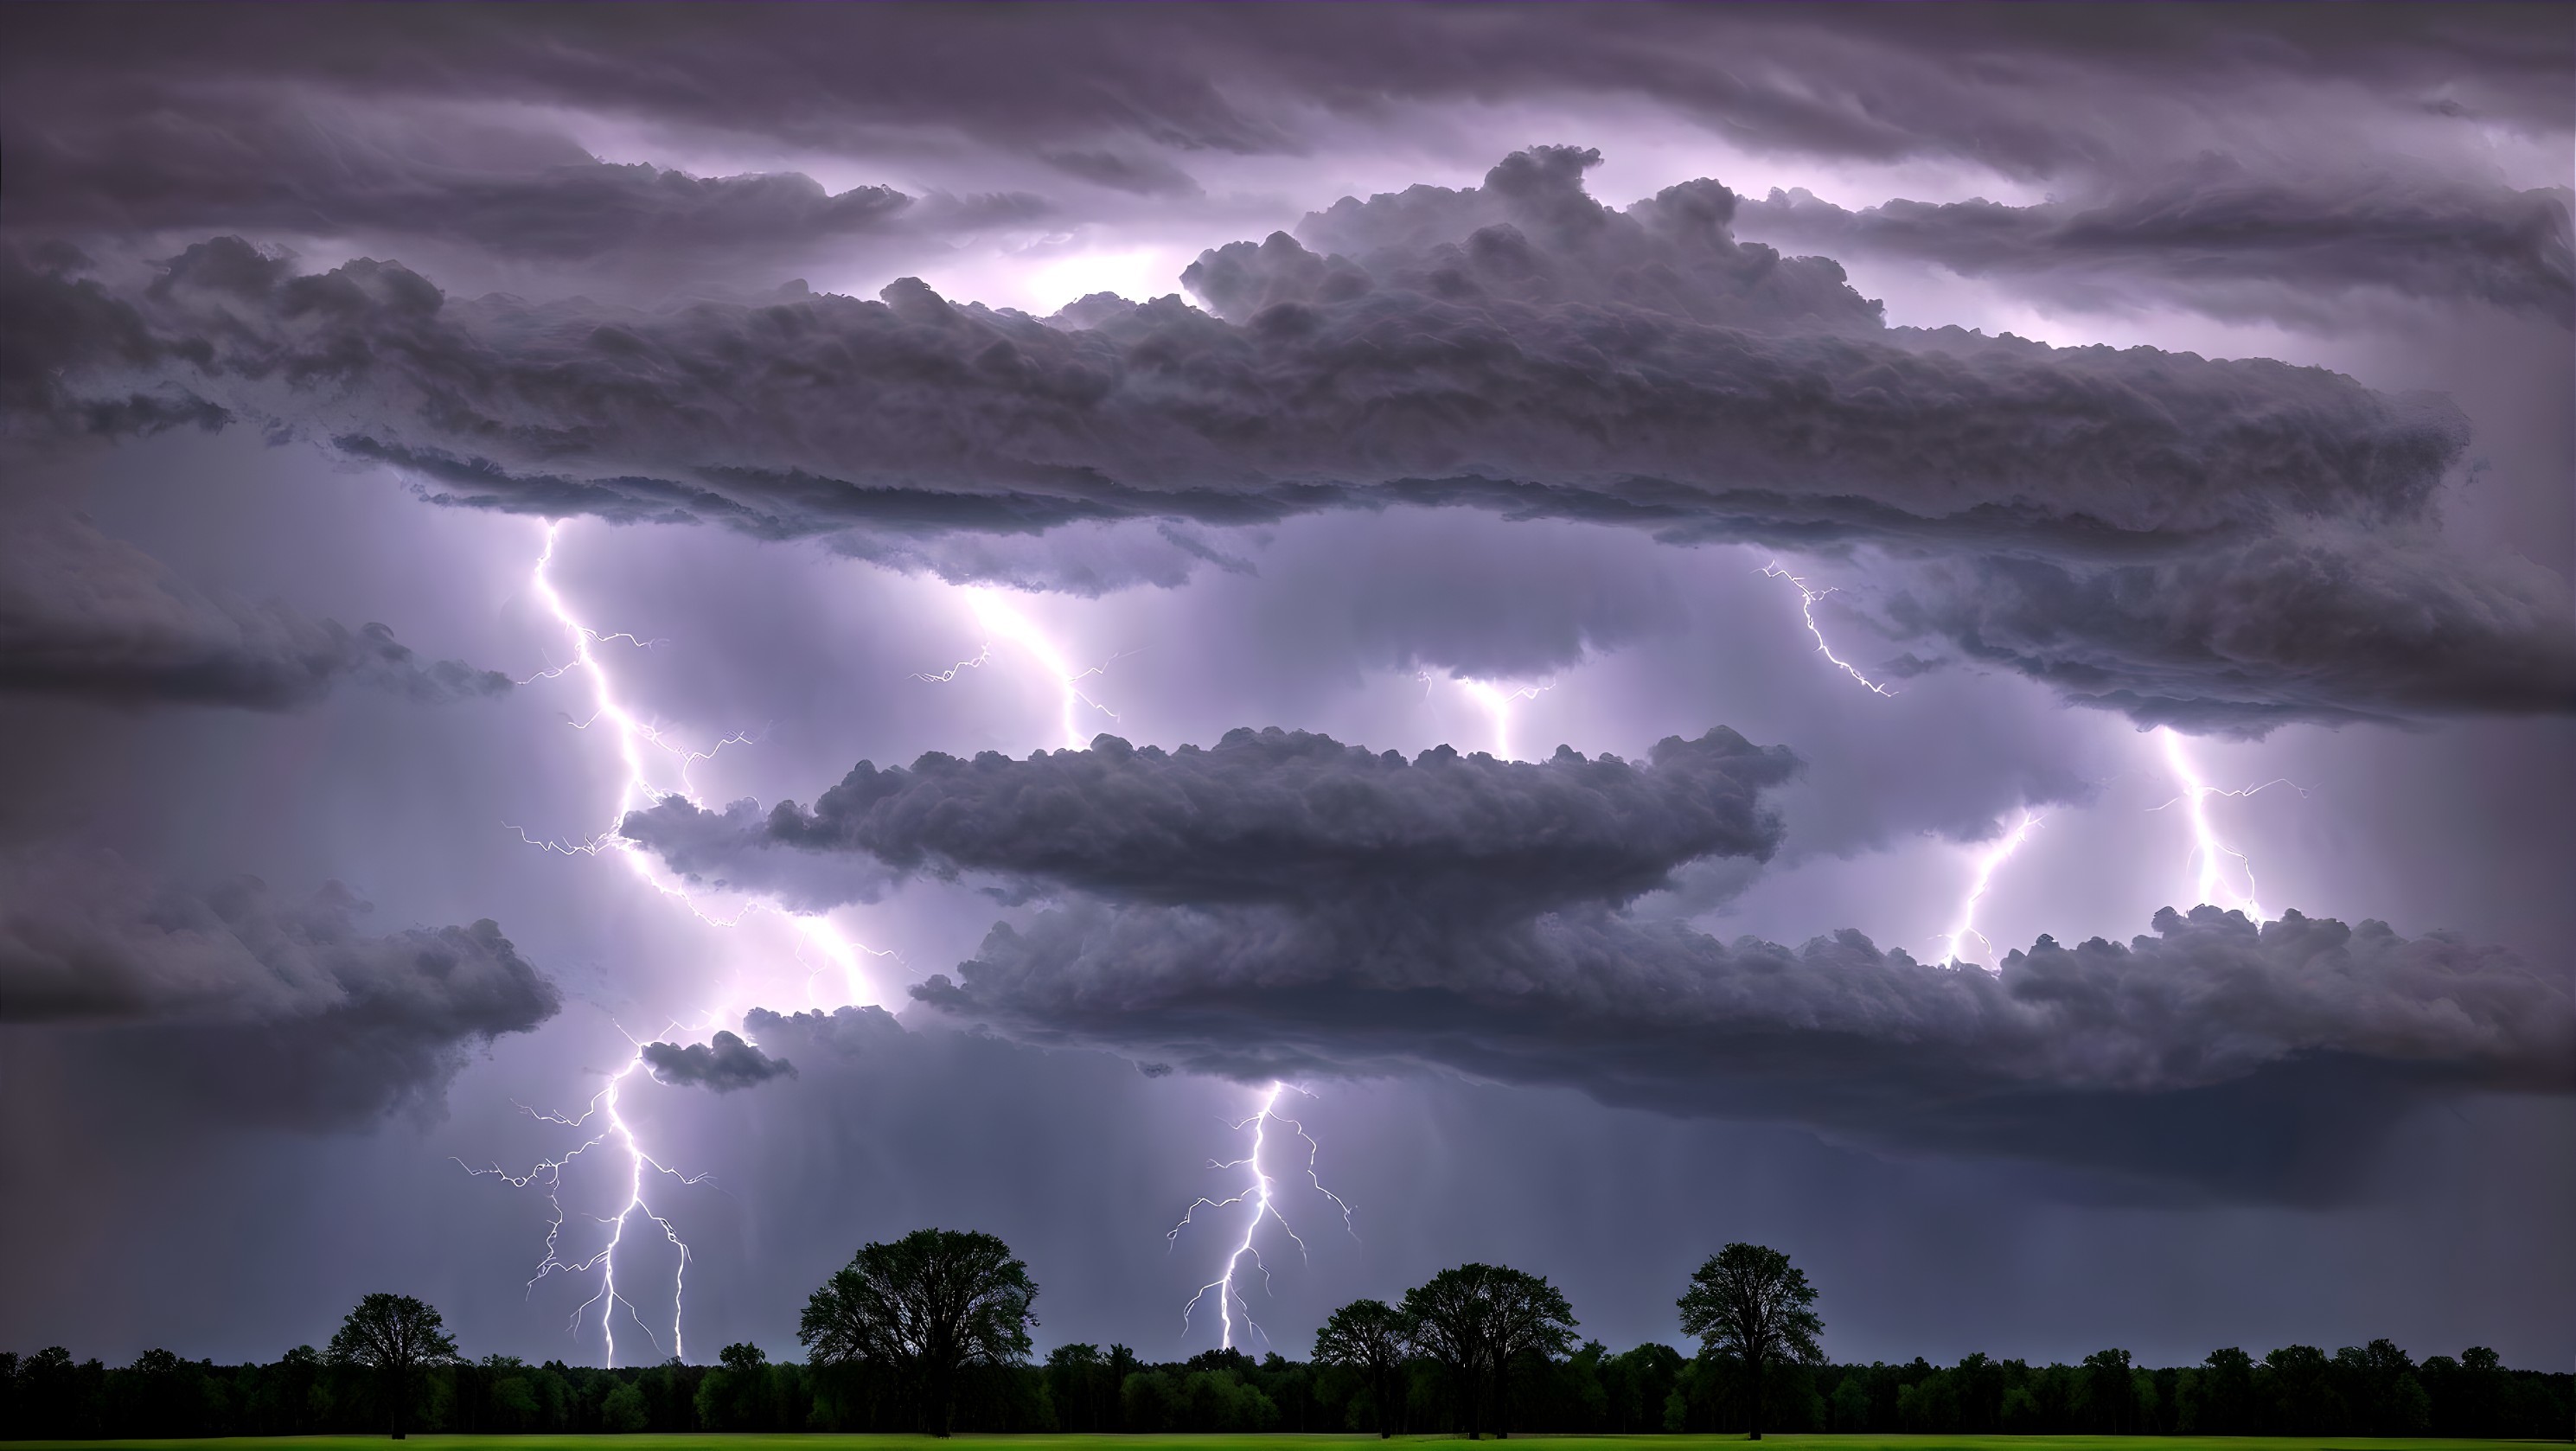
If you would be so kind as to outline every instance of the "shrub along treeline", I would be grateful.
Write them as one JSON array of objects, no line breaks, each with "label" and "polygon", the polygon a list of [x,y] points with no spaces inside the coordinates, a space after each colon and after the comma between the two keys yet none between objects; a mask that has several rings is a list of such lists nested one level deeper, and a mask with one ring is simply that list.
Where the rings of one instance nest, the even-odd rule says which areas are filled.
[{"label": "shrub along treeline", "polygon": [[[2258,1359],[2224,1349],[2196,1367],[2145,1369],[2114,1349],[2065,1366],[1971,1356],[1958,1364],[1778,1365],[1768,1373],[1765,1426],[1781,1431],[2370,1435],[2567,1437],[2572,1376],[2505,1369],[2487,1349],[2416,1362],[2385,1340],[2333,1353],[2292,1345]],[[720,1365],[601,1369],[496,1356],[424,1370],[413,1396],[412,1429],[455,1433],[914,1429],[913,1412],[891,1374],[874,1367],[773,1364],[748,1345],[728,1347]],[[1144,1364],[1126,1347],[1057,1347],[1040,1365],[967,1367],[959,1388],[956,1428],[983,1431],[1331,1431],[1376,1429],[1376,1405],[1362,1372],[1216,1350],[1180,1363]],[[125,1368],[75,1361],[59,1347],[26,1358],[0,1353],[0,1437],[118,1438],[382,1432],[389,1422],[377,1376],[299,1347],[270,1365],[217,1366],[151,1350]],[[1510,1380],[1507,1425],[1516,1432],[1740,1431],[1746,1414],[1740,1366],[1653,1343],[1615,1353],[1592,1341],[1559,1360],[1530,1359]],[[1398,1426],[1419,1432],[1456,1425],[1455,1396],[1441,1367],[1417,1360],[1403,1368]]]},{"label": "shrub along treeline", "polygon": [[1313,1363],[1223,1348],[1178,1363],[1145,1364],[1126,1346],[1064,1345],[1030,1364],[1035,1284],[1001,1241],[987,1234],[930,1229],[867,1247],[812,1296],[799,1325],[810,1363],[772,1363],[752,1344],[727,1345],[716,1365],[602,1369],[497,1356],[463,1360],[435,1309],[406,1295],[367,1295],[321,1352],[300,1345],[273,1364],[223,1367],[154,1350],[115,1370],[53,1346],[25,1359],[0,1353],[0,1437],[72,1439],[371,1432],[553,1433],[737,1431],[1394,1432],[1860,1432],[2565,1437],[2576,1375],[2508,1370],[2482,1347],[2417,1363],[2388,1339],[2328,1354],[2295,1344],[2257,1359],[2229,1347],[2190,1367],[2143,1369],[2122,1349],[2040,1367],[1973,1354],[1955,1365],[1831,1365],[1819,1352],[1815,1292],[1783,1253],[1731,1243],[1696,1271],[1676,1305],[1697,1355],[1656,1343],[1613,1354],[1597,1341],[1577,1343],[1572,1307],[1542,1276],[1481,1263],[1444,1270],[1394,1303],[1362,1299],[1335,1311],[1317,1333]]}]

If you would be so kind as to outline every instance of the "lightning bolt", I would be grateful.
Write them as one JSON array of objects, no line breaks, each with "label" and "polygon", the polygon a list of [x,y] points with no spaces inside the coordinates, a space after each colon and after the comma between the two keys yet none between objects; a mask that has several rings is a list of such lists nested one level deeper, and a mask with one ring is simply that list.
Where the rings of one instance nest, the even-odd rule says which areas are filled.
[{"label": "lightning bolt", "polygon": [[1251,1116],[1230,1125],[1235,1132],[1251,1132],[1250,1150],[1242,1159],[1209,1163],[1214,1170],[1247,1169],[1250,1183],[1242,1191],[1222,1199],[1198,1198],[1167,1235],[1167,1243],[1174,1245],[1201,1209],[1217,1211],[1241,1205],[1250,1206],[1240,1238],[1223,1261],[1218,1277],[1200,1286],[1183,1309],[1183,1334],[1187,1334],[1198,1305],[1213,1292],[1220,1319],[1220,1348],[1232,1349],[1235,1343],[1237,1306],[1241,1308],[1243,1325],[1268,1343],[1269,1338],[1251,1318],[1251,1307],[1239,1281],[1247,1261],[1260,1273],[1267,1294],[1270,1276],[1256,1243],[1264,1222],[1275,1223],[1305,1257],[1308,1247],[1276,1205],[1276,1183],[1262,1162],[1272,1122],[1285,1125],[1307,1148],[1304,1172],[1309,1184],[1333,1203],[1340,1212],[1345,1230],[1357,1239],[1350,1206],[1321,1182],[1318,1170],[1319,1146],[1298,1121],[1277,1112],[1278,1099],[1291,1088],[1282,1082],[1271,1083]]},{"label": "lightning bolt", "polygon": [[[622,1108],[625,1087],[646,1064],[638,1042],[635,1055],[613,1072],[577,1118],[520,1107],[538,1121],[581,1132],[597,1119],[600,1127],[563,1154],[538,1161],[525,1175],[461,1164],[471,1176],[496,1176],[516,1188],[543,1187],[551,1210],[543,1254],[527,1289],[553,1276],[599,1274],[596,1292],[574,1309],[568,1330],[576,1335],[591,1306],[599,1305],[605,1364],[615,1365],[614,1314],[621,1305],[659,1351],[661,1345],[618,1280],[617,1254],[638,1215],[657,1227],[679,1256],[672,1287],[671,1354],[682,1356],[685,1273],[693,1254],[671,1220],[648,1202],[644,1188],[657,1175],[689,1187],[706,1182],[708,1176],[677,1171],[646,1146]],[[567,843],[521,836],[521,840],[559,854],[620,857],[641,883],[714,926],[735,927],[752,910],[781,911],[770,903],[750,903],[729,917],[712,911],[618,828],[628,814],[675,795],[695,801],[689,771],[727,746],[748,744],[746,736],[731,735],[703,753],[678,746],[623,705],[600,649],[617,641],[641,649],[654,644],[627,633],[605,634],[585,625],[550,577],[562,531],[559,521],[547,521],[529,590],[572,643],[573,657],[522,684],[579,674],[589,687],[591,715],[573,726],[607,739],[621,772],[608,826],[586,841]],[[569,1259],[564,1248],[566,1175],[576,1161],[596,1149],[622,1160],[627,1194],[611,1215],[593,1217],[608,1228],[606,1243],[587,1255]],[[807,964],[806,995],[814,999],[813,977],[826,970],[839,971],[849,1004],[869,1000],[861,956],[894,957],[845,939],[825,918],[782,913],[796,932],[798,961],[810,945],[828,961],[824,969]],[[699,1032],[732,1018],[721,1000],[701,1017]],[[661,762],[672,785],[657,785],[653,766]],[[676,1020],[664,1035],[676,1038],[685,1032]]]},{"label": "lightning bolt", "polygon": [[1820,654],[1849,677],[1876,695],[1892,698],[1896,692],[1871,681],[1851,663],[1842,659],[1832,651],[1813,614],[1815,603],[1836,591],[1831,587],[1821,590],[1811,589],[1804,579],[1781,568],[1776,561],[1759,570],[1761,575],[1787,580],[1801,595],[1802,616]]},{"label": "lightning bolt", "polygon": [[[2267,920],[2257,898],[2257,886],[2249,857],[2222,841],[2208,815],[2208,799],[2212,796],[2249,797],[2276,785],[2288,786],[2304,798],[2309,791],[2284,777],[2234,791],[2206,785],[2186,751],[2181,736],[2167,726],[2155,730],[2165,764],[2182,788],[2182,794],[2150,810],[2161,810],[2177,804],[2183,805],[2194,843],[2187,864],[2196,870],[2193,901],[2238,910],[2257,923]],[[2244,885],[2240,892],[2229,879],[2228,862],[2241,868]]]},{"label": "lightning bolt", "polygon": [[1083,730],[1085,708],[1114,722],[1120,718],[1081,689],[1080,681],[1104,674],[1109,662],[1077,671],[1039,626],[993,588],[974,585],[960,590],[986,643],[974,658],[957,662],[944,671],[915,673],[914,679],[928,683],[947,683],[966,670],[980,668],[992,662],[992,639],[1005,640],[1033,657],[1060,690],[1059,727],[1064,747],[1077,750],[1087,749],[1090,739]]},{"label": "lightning bolt", "polygon": [[[671,1356],[684,1359],[683,1318],[686,1269],[692,1253],[669,1219],[652,1208],[645,1196],[646,1168],[688,1187],[705,1182],[708,1176],[674,1170],[644,1148],[619,1109],[625,1081],[644,1065],[639,1044],[637,1055],[610,1077],[577,1119],[520,1107],[536,1120],[578,1130],[596,1116],[606,1126],[556,1159],[542,1159],[524,1175],[512,1174],[496,1165],[479,1170],[457,1161],[472,1176],[497,1176],[518,1189],[542,1184],[551,1210],[543,1257],[526,1285],[531,1296],[538,1283],[555,1274],[580,1275],[599,1270],[598,1290],[574,1309],[566,1330],[576,1334],[592,1305],[600,1305],[605,1365],[615,1366],[614,1312],[622,1305],[659,1352],[661,1342],[643,1322],[639,1305],[618,1289],[616,1255],[630,1222],[639,1214],[657,1226],[678,1255],[672,1293]],[[613,1141],[624,1157],[627,1171],[626,1198],[611,1215],[595,1217],[609,1228],[606,1243],[584,1259],[564,1259],[562,1234],[568,1213],[562,1201],[565,1171],[581,1154]]]},{"label": "lightning bolt", "polygon": [[[1556,682],[1552,680],[1535,686],[1511,687],[1483,680],[1452,675],[1449,680],[1491,718],[1493,731],[1493,755],[1499,760],[1512,760],[1511,723],[1514,705],[1554,689]],[[1426,698],[1435,682],[1430,672],[1424,669],[1415,675],[1414,679],[1425,687]]]},{"label": "lightning bolt", "polygon": [[1983,946],[1987,957],[1991,960],[1993,949],[1991,941],[1974,927],[1976,912],[1997,871],[2024,843],[2043,817],[2024,807],[2015,826],[2007,833],[1978,852],[1970,888],[1961,903],[1952,929],[1942,936],[1954,961],[1958,959],[1968,938],[1973,937]]}]

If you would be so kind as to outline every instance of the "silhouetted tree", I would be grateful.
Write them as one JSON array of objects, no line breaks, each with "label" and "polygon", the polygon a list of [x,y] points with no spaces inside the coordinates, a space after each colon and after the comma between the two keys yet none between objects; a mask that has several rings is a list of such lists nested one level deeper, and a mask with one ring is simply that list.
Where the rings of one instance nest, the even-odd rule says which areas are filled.
[{"label": "silhouetted tree", "polygon": [[1573,1346],[1576,1320],[1564,1295],[1541,1276],[1506,1268],[1500,1270],[1493,1281],[1487,1334],[1496,1434],[1506,1435],[1509,1412],[1509,1371],[1515,1360],[1528,1355],[1551,1361],[1566,1354]]},{"label": "silhouetted tree", "polygon": [[1381,1439],[1393,1436],[1400,1409],[1398,1378],[1411,1352],[1404,1314],[1379,1300],[1362,1299],[1335,1310],[1316,1334],[1314,1356],[1317,1363],[1344,1367],[1364,1374],[1371,1392]]},{"label": "silhouetted tree", "polygon": [[1812,1308],[1817,1293],[1783,1252],[1740,1242],[1728,1244],[1694,1273],[1689,1287],[1677,1301],[1684,1333],[1701,1339],[1708,1352],[1735,1356],[1745,1368],[1748,1386],[1748,1439],[1761,1439],[1766,1372],[1773,1361],[1813,1364],[1823,1359],[1818,1339],[1824,1324]]},{"label": "silhouetted tree", "polygon": [[1407,1291],[1400,1306],[1407,1337],[1417,1352],[1446,1369],[1459,1398],[1461,1418],[1469,1440],[1480,1435],[1479,1390],[1486,1349],[1483,1308],[1484,1282],[1495,1267],[1470,1263],[1435,1275],[1430,1281]]},{"label": "silhouetted tree", "polygon": [[2199,1385],[2198,1424],[2191,1429],[2207,1434],[2247,1434],[2256,1429],[2254,1409],[2254,1360],[2239,1347],[2225,1347],[2210,1353],[2205,1359]]},{"label": "silhouetted tree", "polygon": [[1521,1354],[1561,1355],[1571,1347],[1575,1322],[1566,1299],[1543,1278],[1503,1267],[1472,1263],[1444,1271],[1406,1293],[1400,1311],[1412,1347],[1448,1370],[1458,1391],[1468,1438],[1481,1435],[1483,1402],[1493,1396],[1499,1435],[1510,1359]]},{"label": "silhouetted tree", "polygon": [[798,1333],[814,1364],[875,1363],[895,1369],[914,1393],[924,1429],[936,1437],[949,1435],[959,1371],[964,1367],[1018,1365],[1028,1357],[1036,1286],[1002,1241],[989,1234],[923,1228],[891,1243],[868,1243],[808,1301]]},{"label": "silhouetted tree", "polygon": [[453,1338],[444,1332],[441,1314],[415,1297],[377,1293],[367,1295],[347,1316],[325,1352],[331,1364],[364,1366],[375,1369],[387,1400],[391,1439],[404,1439],[403,1419],[412,1395],[415,1374],[424,1366],[452,1363],[458,1356]]}]

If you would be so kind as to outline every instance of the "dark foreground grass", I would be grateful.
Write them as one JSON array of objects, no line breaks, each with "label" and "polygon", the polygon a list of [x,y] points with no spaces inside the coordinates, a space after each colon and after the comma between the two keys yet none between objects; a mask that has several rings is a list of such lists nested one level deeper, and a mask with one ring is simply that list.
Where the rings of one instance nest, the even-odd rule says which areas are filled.
[{"label": "dark foreground grass", "polygon": [[[738,1433],[703,1432],[576,1435],[413,1435],[400,1445],[410,1451],[752,1451],[1157,1451],[1295,1451],[1300,1448],[1358,1451],[1379,1441],[1374,1435],[1227,1434],[959,1435],[944,1442],[919,1435]],[[2504,1451],[2567,1443],[2437,1438],[2116,1436],[1979,1436],[1774,1433],[1762,1443],[1786,1451]],[[332,1436],[155,1440],[28,1441],[0,1443],[13,1451],[97,1451],[118,1446],[173,1451],[382,1451],[392,1445],[385,1436]],[[1513,1435],[1505,1445],[1518,1451],[1704,1451],[1719,1444],[1742,1445],[1742,1436],[1567,1436]],[[1456,1442],[1458,1436],[1403,1436],[1395,1443]]]}]

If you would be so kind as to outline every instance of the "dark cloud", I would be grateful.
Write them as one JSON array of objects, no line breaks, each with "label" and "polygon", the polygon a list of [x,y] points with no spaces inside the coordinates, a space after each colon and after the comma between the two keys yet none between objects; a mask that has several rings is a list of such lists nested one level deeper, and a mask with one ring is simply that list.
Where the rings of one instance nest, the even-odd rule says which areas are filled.
[{"label": "dark cloud", "polygon": [[528,1031],[555,1014],[560,996],[490,921],[368,935],[361,926],[369,907],[335,883],[301,903],[280,901],[254,878],[198,894],[148,882],[111,856],[19,855],[0,878],[0,1023],[45,1025],[117,1093],[141,1096],[169,1112],[320,1128],[361,1125],[399,1106],[433,1107],[471,1048],[503,1034]]},{"label": "dark cloud", "polygon": [[1109,1048],[1144,1063],[1241,1078],[1386,1075],[1436,1066],[1509,1082],[1573,1086],[1607,1102],[1688,1114],[1796,1122],[1883,1146],[2024,1157],[2245,1194],[2330,1195],[2380,1131],[2430,1091],[2575,1090],[2576,1004],[2565,981],[2500,949],[2292,915],[2261,927],[2212,907],[2158,914],[2155,937],[2066,947],[2044,938],[1996,970],[1921,962],[1848,931],[1792,949],[1750,938],[1727,944],[1665,914],[1620,910],[1647,891],[1706,892],[1673,869],[1710,858],[1767,858],[1780,829],[1755,796],[1790,775],[1791,759],[1720,730],[1659,745],[1647,767],[1567,752],[1536,766],[1432,751],[1410,764],[1300,733],[1236,731],[1212,750],[1139,751],[1104,735],[1091,751],[924,758],[908,771],[861,766],[809,809],[701,811],[674,797],[624,825],[677,870],[757,889],[771,864],[854,858],[849,881],[874,889],[885,870],[990,873],[1012,893],[1065,895],[1024,925],[997,925],[975,958],[915,990],[918,1000],[1036,1043]]},{"label": "dark cloud", "polygon": [[[311,276],[233,239],[188,248],[143,295],[113,301],[66,274],[29,284],[38,302],[126,307],[141,330],[90,381],[103,403],[135,395],[130,358],[152,357],[171,384],[333,439],[343,453],[406,470],[439,501],[557,516],[713,520],[766,537],[835,533],[864,555],[871,536],[1010,535],[1128,519],[1239,526],[1324,508],[1412,503],[1631,525],[1666,537],[2040,557],[2076,574],[2197,549],[2238,548],[2326,519],[2361,531],[2343,614],[2401,616],[2424,586],[2393,566],[2462,571],[2437,550],[2378,550],[2375,530],[2431,530],[2433,498],[2466,443],[2458,412],[2439,400],[2388,398],[2321,369],[1884,327],[1834,265],[1732,240],[1730,192],[1696,181],[1617,212],[1582,191],[1592,153],[1545,147],[1506,159],[1477,190],[1428,188],[1337,205],[1307,223],[1329,256],[1284,235],[1207,253],[1188,276],[1221,317],[1179,303],[1087,306],[1080,328],[948,301],[908,278],[872,302],[829,296],[645,314],[579,303],[452,302],[407,268],[365,261]],[[2284,660],[2303,690],[2277,693],[2221,664],[2185,689],[2244,699],[2244,719],[2347,719],[2407,698],[2420,710],[2563,709],[2564,630],[2462,613],[2470,648],[2548,663],[2537,682],[2457,694],[2438,678],[2344,683],[2333,660]],[[2097,702],[2171,692],[2168,680],[2123,677],[2137,640],[2069,640]],[[2212,601],[2196,600],[2145,648],[2171,673],[2223,652],[2187,627]],[[57,415],[86,406],[85,393],[38,401]],[[2286,629],[2285,647],[2335,632]]]},{"label": "dark cloud", "polygon": [[2346,1189],[2368,1143],[2423,1093],[2481,1088],[2576,1091],[2576,1008],[2567,981],[2497,949],[2290,914],[2260,927],[2214,908],[2157,914],[2156,936],[2064,946],[2044,937],[1998,969],[1926,964],[1848,931],[1792,949],[1748,938],[1728,945],[1685,926],[1575,910],[1478,933],[1370,916],[1247,908],[1122,908],[1078,902],[993,931],[976,958],[914,990],[922,1002],[1041,1043],[1084,1044],[1239,1079],[1400,1073],[1434,1066],[1507,1082],[1572,1086],[1604,1101],[1676,1113],[1795,1122],[1884,1147],[2031,1158],[2239,1194],[2309,1199]]},{"label": "dark cloud", "polygon": [[426,704],[493,696],[512,690],[510,678],[454,660],[424,660],[378,622],[352,630],[332,620],[311,618],[280,603],[243,601],[195,589],[142,551],[110,537],[70,510],[23,499],[24,507],[0,508],[0,692],[51,695],[125,707],[196,705],[282,710],[309,705],[344,683],[386,690]]},{"label": "dark cloud", "polygon": [[561,106],[703,132],[848,152],[955,135],[1015,154],[1086,158],[1115,177],[1170,155],[1301,154],[1332,128],[1413,105],[1637,99],[1751,150],[1861,159],[1962,158],[2024,176],[2090,170],[2142,152],[2241,141],[2226,119],[2259,110],[2269,142],[2342,143],[2362,124],[2533,130],[2563,127],[2570,40],[2545,6],[2167,9],[2011,6],[1924,15],[1901,9],[1821,15],[1795,4],[1577,12],[1503,6],[1371,7],[1319,11],[1147,6],[965,18],[928,6],[658,14],[649,25],[577,9],[243,7],[219,17],[181,5],[105,14],[37,7],[8,16],[8,87],[23,109],[190,113],[245,92]]},{"label": "dark cloud", "polygon": [[629,284],[739,290],[746,273],[870,255],[935,255],[962,234],[1038,223],[1049,205],[1028,193],[914,196],[882,184],[833,191],[796,172],[701,177],[663,166],[603,163],[558,134],[418,105],[387,109],[265,92],[198,97],[183,106],[97,115],[61,112],[11,135],[9,230],[20,238],[70,238],[95,247],[131,250],[146,239],[230,231],[268,238],[335,241],[388,251],[443,270],[509,282],[560,275],[577,292]]},{"label": "dark cloud", "polygon": [[2252,737],[2292,719],[2401,721],[2425,715],[2479,711],[2576,710],[2576,632],[2564,581],[2518,558],[2469,566],[2422,533],[2314,530],[2156,563],[2081,569],[2031,559],[1992,556],[1897,570],[1887,610],[1894,634],[1936,633],[1968,660],[2009,668],[2054,686],[2072,701],[2115,708],[2143,725]]},{"label": "dark cloud", "polygon": [[864,761],[807,810],[785,802],[763,816],[745,802],[718,817],[675,796],[627,818],[623,830],[686,875],[760,890],[821,854],[859,859],[845,870],[854,896],[886,872],[982,873],[1136,902],[1397,903],[1428,918],[1523,916],[1574,900],[1625,900],[1665,885],[1673,867],[1708,855],[1767,857],[1779,842],[1781,823],[1757,798],[1794,774],[1795,758],[1719,727],[1694,740],[1667,737],[1641,764],[1561,750],[1545,763],[1511,763],[1441,747],[1407,761],[1304,732],[1232,730],[1214,748],[1140,749],[1103,734],[1089,751],[1038,752],[1023,761],[988,752],[969,762],[937,753],[883,772]]},{"label": "dark cloud", "polygon": [[1737,206],[1736,230],[1785,247],[1926,260],[1963,275],[2000,277],[2063,302],[2098,305],[2176,299],[2221,317],[2272,316],[2316,326],[2348,319],[2355,292],[2376,291],[2422,300],[2479,302],[2569,325],[2576,292],[2567,188],[2525,191],[2461,177],[2397,173],[2282,179],[2255,173],[2233,158],[2213,155],[2168,181],[2093,199],[2017,207],[1981,200],[1938,204],[1898,200],[1852,212],[1798,189]]},{"label": "dark cloud", "polygon": [[720,1093],[757,1085],[777,1077],[795,1075],[796,1069],[788,1059],[771,1057],[733,1032],[718,1030],[707,1044],[678,1045],[666,1042],[645,1043],[639,1052],[657,1081],[676,1086],[703,1086]]}]

